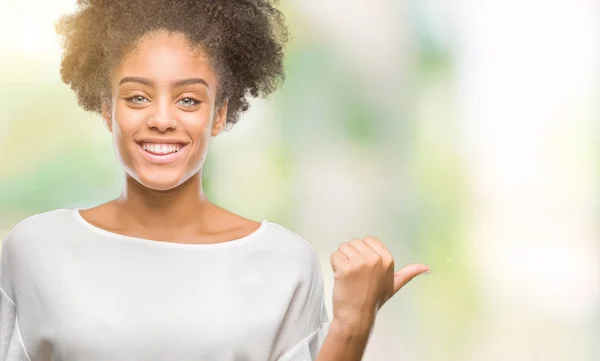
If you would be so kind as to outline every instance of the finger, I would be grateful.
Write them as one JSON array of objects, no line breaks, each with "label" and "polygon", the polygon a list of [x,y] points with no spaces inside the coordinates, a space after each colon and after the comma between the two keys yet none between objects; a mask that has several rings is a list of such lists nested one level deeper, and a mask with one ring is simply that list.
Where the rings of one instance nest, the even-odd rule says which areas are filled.
[{"label": "finger", "polygon": [[400,289],[417,276],[430,270],[428,266],[423,264],[411,264],[401,269],[394,274],[394,284],[393,291],[392,295],[399,291]]},{"label": "finger", "polygon": [[373,236],[365,236],[365,242],[382,257],[382,259],[385,263],[389,265],[393,265],[393,258],[391,254],[388,249],[383,242],[382,242],[377,238]]},{"label": "finger", "polygon": [[346,246],[350,244],[348,242],[344,242],[339,245],[337,250],[335,251],[341,254],[342,256],[346,257],[347,261],[348,260],[350,259],[342,252],[341,253],[341,248]]},{"label": "finger", "polygon": [[348,267],[348,263],[349,261],[346,256],[341,253],[338,251],[331,253],[330,261],[334,275],[338,270],[342,270]]},{"label": "finger", "polygon": [[381,261],[381,256],[363,240],[357,239],[358,238],[351,240],[349,244],[360,252],[366,260],[375,261]]},{"label": "finger", "polygon": [[357,249],[352,246],[347,242],[343,242],[340,246],[338,250],[344,255],[345,255],[352,264],[357,264],[362,263],[366,261],[366,259]]}]

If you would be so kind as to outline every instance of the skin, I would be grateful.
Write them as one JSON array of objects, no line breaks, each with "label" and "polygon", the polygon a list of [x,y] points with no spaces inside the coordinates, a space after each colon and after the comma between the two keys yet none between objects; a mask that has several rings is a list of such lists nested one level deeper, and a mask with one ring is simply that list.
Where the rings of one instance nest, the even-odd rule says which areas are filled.
[{"label": "skin", "polygon": [[[111,98],[106,100],[103,109],[103,117],[113,137],[116,156],[125,172],[126,180],[123,191],[118,198],[96,207],[81,211],[82,217],[96,226],[122,235],[168,242],[191,243],[217,243],[237,239],[256,231],[260,223],[241,217],[211,203],[204,194],[202,187],[202,168],[208,152],[211,138],[218,135],[224,127],[227,113],[227,102],[216,104],[218,80],[217,74],[202,51],[190,47],[183,35],[159,32],[146,36],[110,75]],[[385,245],[374,236],[343,242],[330,258],[335,278],[333,294],[333,317],[330,329],[316,361],[348,361],[361,360],[378,310],[401,288],[416,276],[429,270],[424,264],[412,264],[394,273],[394,260]],[[148,137],[174,138],[188,144],[185,153],[171,164],[153,164],[143,157],[137,142]],[[185,85],[173,85],[181,80],[188,80]]]},{"label": "skin", "polygon": [[[125,173],[126,181],[121,195],[116,199],[96,207],[81,212],[82,217],[92,224],[116,233],[147,239],[185,243],[217,243],[239,238],[256,230],[261,224],[232,213],[213,204],[205,196],[202,185],[202,168],[208,152],[211,138],[224,129],[227,112],[227,103],[216,106],[218,78],[207,57],[200,51],[189,47],[183,35],[162,32],[147,35],[134,50],[128,54],[110,76],[111,98],[105,101],[102,115],[112,135],[116,156]],[[172,138],[186,142],[187,151],[178,160],[169,164],[155,164],[147,161],[141,154],[137,141],[149,137]],[[193,81],[181,86],[173,86],[176,81],[202,78],[203,82]]]},{"label": "skin", "polygon": [[405,285],[417,276],[424,273],[429,272],[429,267],[423,264],[411,264],[395,272],[394,259],[385,245],[377,238],[373,236],[368,236],[363,239],[356,238],[348,242],[343,242],[331,256],[331,263],[335,278],[333,292],[333,317],[329,331],[315,361],[358,361],[362,359],[370,334],[375,322],[376,315],[383,305]]}]

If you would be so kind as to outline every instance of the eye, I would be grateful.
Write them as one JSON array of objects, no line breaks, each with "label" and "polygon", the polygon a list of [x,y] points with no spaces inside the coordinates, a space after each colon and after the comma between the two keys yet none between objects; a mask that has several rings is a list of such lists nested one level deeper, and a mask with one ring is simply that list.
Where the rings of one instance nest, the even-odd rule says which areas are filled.
[{"label": "eye", "polygon": [[179,104],[185,107],[190,107],[196,105],[200,103],[201,102],[197,100],[190,97],[184,97],[178,101],[178,105]]},{"label": "eye", "polygon": [[129,97],[128,96],[127,100],[132,102],[136,104],[144,104],[150,101],[145,97],[141,95],[134,95]]}]

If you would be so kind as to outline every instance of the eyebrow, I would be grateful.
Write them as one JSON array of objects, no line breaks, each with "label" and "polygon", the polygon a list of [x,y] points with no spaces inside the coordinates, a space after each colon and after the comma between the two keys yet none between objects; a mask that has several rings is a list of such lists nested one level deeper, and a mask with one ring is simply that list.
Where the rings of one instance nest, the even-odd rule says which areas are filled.
[{"label": "eyebrow", "polygon": [[120,80],[119,85],[120,86],[125,83],[131,82],[135,83],[139,83],[145,85],[150,86],[154,85],[154,82],[148,79],[139,77],[125,77]]},{"label": "eyebrow", "polygon": [[177,81],[172,84],[173,87],[179,87],[187,85],[196,84],[201,84],[209,88],[208,84],[204,79],[200,78],[188,78],[190,79],[185,79]]},{"label": "eyebrow", "polygon": [[[204,79],[200,78],[190,78],[188,79],[184,79],[176,81],[172,83],[172,87],[176,87],[175,88],[193,84],[201,84],[209,88],[208,83]],[[149,79],[144,78],[140,77],[125,77],[120,80],[119,85],[120,86],[125,83],[130,82],[137,83],[149,86],[155,85],[155,82]]]}]

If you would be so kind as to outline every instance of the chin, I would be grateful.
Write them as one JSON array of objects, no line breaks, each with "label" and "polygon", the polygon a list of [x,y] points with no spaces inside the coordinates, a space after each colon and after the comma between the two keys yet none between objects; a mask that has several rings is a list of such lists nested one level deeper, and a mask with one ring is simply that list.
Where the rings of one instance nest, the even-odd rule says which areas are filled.
[{"label": "chin", "polygon": [[168,191],[178,187],[183,183],[182,177],[178,175],[172,174],[168,174],[160,175],[156,173],[152,174],[139,174],[135,179],[143,186],[149,189],[157,191]]}]

